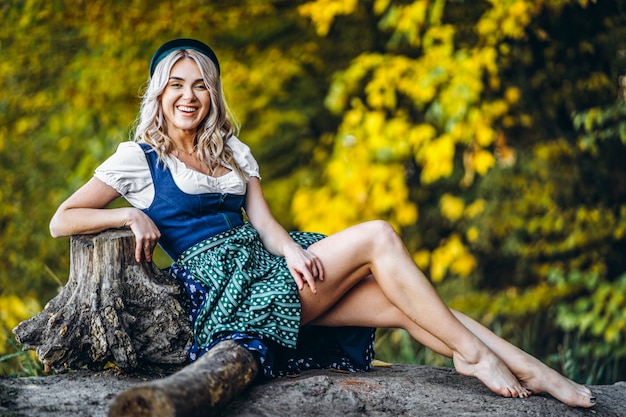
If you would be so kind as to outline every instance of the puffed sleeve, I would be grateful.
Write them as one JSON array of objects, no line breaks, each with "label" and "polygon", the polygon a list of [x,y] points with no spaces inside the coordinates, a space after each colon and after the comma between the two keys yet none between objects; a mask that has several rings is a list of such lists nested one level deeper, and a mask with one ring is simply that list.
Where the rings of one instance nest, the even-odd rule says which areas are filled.
[{"label": "puffed sleeve", "polygon": [[246,172],[250,176],[261,178],[259,166],[256,160],[253,156],[249,147],[237,138],[233,136],[228,140],[228,145],[233,152],[234,159],[239,165],[245,173]]},{"label": "puffed sleeve", "polygon": [[144,152],[136,142],[120,142],[116,152],[112,155],[95,170],[94,176],[113,188],[118,192],[131,204],[136,207],[141,209],[149,207],[154,197],[154,188],[150,171]]}]

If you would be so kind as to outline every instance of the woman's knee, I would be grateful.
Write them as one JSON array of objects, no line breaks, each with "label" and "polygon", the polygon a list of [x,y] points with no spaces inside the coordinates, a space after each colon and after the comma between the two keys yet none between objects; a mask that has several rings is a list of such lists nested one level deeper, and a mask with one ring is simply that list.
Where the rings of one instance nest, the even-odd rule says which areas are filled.
[{"label": "woman's knee", "polygon": [[378,250],[383,250],[396,249],[398,245],[403,246],[401,239],[391,224],[383,220],[375,220],[366,223],[373,241],[375,244]]}]

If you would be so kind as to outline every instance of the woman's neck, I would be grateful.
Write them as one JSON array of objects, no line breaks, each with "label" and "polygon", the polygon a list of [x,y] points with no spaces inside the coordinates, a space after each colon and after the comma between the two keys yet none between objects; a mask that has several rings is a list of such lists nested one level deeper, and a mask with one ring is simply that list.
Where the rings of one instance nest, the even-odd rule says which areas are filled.
[{"label": "woman's neck", "polygon": [[174,143],[176,150],[185,154],[190,155],[194,154],[197,149],[196,137],[195,133],[191,134],[181,134],[174,136],[170,136],[170,137]]}]

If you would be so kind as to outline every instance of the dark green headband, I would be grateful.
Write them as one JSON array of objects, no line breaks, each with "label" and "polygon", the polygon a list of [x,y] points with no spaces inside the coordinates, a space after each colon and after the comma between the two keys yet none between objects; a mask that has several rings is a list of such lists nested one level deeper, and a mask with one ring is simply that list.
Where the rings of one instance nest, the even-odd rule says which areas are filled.
[{"label": "dark green headband", "polygon": [[150,77],[152,77],[156,67],[170,52],[177,50],[184,50],[193,49],[207,56],[215,65],[219,75],[220,73],[220,66],[217,57],[212,49],[202,42],[193,39],[181,38],[182,39],[177,39],[167,42],[157,49],[152,58],[150,64]]}]

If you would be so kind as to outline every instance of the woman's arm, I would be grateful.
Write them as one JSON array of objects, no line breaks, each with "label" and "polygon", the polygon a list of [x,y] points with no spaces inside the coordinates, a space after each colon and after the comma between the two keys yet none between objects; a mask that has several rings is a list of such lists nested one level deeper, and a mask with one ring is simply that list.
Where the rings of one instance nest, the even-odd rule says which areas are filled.
[{"label": "woman's arm", "polygon": [[248,184],[245,208],[248,219],[258,232],[263,243],[267,250],[276,255],[285,256],[291,273],[299,289],[303,289],[305,283],[309,285],[312,292],[317,293],[315,279],[323,280],[324,276],[323,267],[319,258],[313,253],[302,249],[276,220],[272,214],[266,201],[261,188],[260,181],[257,177],[250,177]]},{"label": "woman's arm", "polygon": [[130,227],[136,237],[136,245],[135,258],[139,263],[142,253],[149,262],[152,257],[152,251],[160,237],[160,232],[149,217],[140,210],[130,207],[111,209],[105,208],[108,204],[120,196],[116,190],[98,179],[94,177],[59,206],[50,223],[50,231],[53,237],[58,237],[74,235],[95,233],[112,228]]}]

